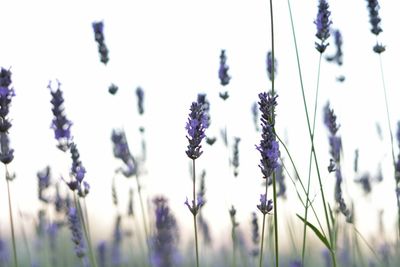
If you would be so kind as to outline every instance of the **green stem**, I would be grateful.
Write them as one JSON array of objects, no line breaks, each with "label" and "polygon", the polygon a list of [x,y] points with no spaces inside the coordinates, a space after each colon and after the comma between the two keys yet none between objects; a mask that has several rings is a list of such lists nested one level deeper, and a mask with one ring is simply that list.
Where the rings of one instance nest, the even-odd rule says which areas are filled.
[{"label": "green stem", "polygon": [[193,180],[193,210],[194,208],[193,216],[194,226],[195,244],[196,262],[196,266],[199,267],[199,256],[198,245],[197,222],[196,217],[198,210],[197,212],[196,191],[196,180],[195,163],[195,159],[193,159],[192,162],[193,172],[192,170]]},{"label": "green stem", "polygon": [[260,255],[259,262],[259,267],[262,267],[263,263],[263,251],[264,243],[265,227],[265,222],[266,214],[263,213],[262,229],[261,236],[260,253],[259,251]]},{"label": "green stem", "polygon": [[[273,174],[272,178],[273,186],[273,191],[274,213],[274,225],[275,225],[274,229],[275,247],[275,263],[276,267],[280,266],[279,265],[279,255],[278,234],[278,215],[276,185],[276,175],[274,171]],[[272,57],[271,68],[271,79],[272,87],[271,91],[272,95],[274,95],[275,76],[275,59],[274,32],[274,28],[273,9],[272,0],[269,1],[270,11],[271,35],[271,53]],[[274,116],[274,111],[272,112],[273,116]],[[273,119],[273,121],[275,121],[274,117]]]},{"label": "green stem", "polygon": [[5,165],[6,171],[7,190],[8,194],[9,213],[9,217],[11,229],[12,239],[13,255],[14,263],[14,267],[18,267],[17,255],[16,248],[15,234],[14,225],[12,208],[11,199],[10,184],[9,186],[10,181],[8,177],[9,177],[9,174],[7,169],[7,165]]},{"label": "green stem", "polygon": [[97,267],[97,264],[96,259],[93,252],[93,248],[90,237],[89,236],[88,231],[85,220],[83,212],[79,199],[74,192],[74,199],[76,207],[78,211],[79,216],[81,220],[83,231],[87,242],[89,253],[90,265],[94,267]]},{"label": "green stem", "polygon": [[31,252],[29,246],[28,240],[25,229],[24,224],[24,218],[23,218],[21,210],[19,210],[19,217],[21,221],[21,231],[25,247],[27,252],[27,256],[29,264],[29,266],[32,266],[32,261]]}]

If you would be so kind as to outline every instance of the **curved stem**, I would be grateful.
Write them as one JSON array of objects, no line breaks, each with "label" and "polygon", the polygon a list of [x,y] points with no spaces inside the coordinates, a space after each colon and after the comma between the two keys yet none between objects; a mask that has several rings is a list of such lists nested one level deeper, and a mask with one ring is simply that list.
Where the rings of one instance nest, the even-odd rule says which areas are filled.
[{"label": "curved stem", "polygon": [[[324,191],[323,189],[321,177],[316,153],[314,143],[312,131],[309,117],[305,94],[299,57],[299,53],[297,45],[292,13],[291,11],[290,0],[288,0],[288,4],[290,16],[292,32],[293,36],[297,62],[298,69],[301,87],[302,96],[303,102],[306,118],[309,135],[311,143],[311,149],[313,153],[314,163],[315,163],[318,179],[324,211],[324,213],[326,220],[330,242],[331,244],[333,239],[330,221],[328,214]],[[336,266],[336,262],[334,250],[330,249],[334,266]]]}]

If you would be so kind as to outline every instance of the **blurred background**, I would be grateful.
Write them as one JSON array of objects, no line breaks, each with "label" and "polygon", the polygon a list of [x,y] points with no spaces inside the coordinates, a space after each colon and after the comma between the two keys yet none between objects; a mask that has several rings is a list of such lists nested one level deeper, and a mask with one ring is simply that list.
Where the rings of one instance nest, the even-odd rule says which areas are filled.
[{"label": "blurred background", "polygon": [[[216,242],[224,242],[230,232],[229,210],[233,204],[237,210],[237,219],[244,233],[250,226],[251,216],[263,191],[258,152],[254,146],[260,142],[260,133],[256,131],[251,110],[253,104],[258,101],[258,93],[270,90],[271,86],[266,70],[266,56],[271,47],[269,8],[267,1],[214,1],[150,0],[146,1],[2,1],[0,56],[1,67],[11,70],[15,93],[9,115],[13,125],[10,131],[11,147],[15,149],[15,158],[8,168],[17,175],[12,184],[14,210],[35,217],[39,206],[36,172],[50,165],[54,182],[68,176],[71,162],[70,155],[57,149],[51,124],[52,117],[48,82],[58,79],[64,94],[66,115],[73,123],[71,131],[79,150],[91,191],[87,198],[90,220],[99,238],[111,236],[115,209],[112,203],[111,184],[116,170],[121,164],[113,155],[111,137],[112,129],[125,129],[132,154],[139,157],[142,153],[140,127],[145,127],[146,159],[142,178],[143,192],[152,213],[151,199],[158,195],[166,195],[186,240],[191,240],[192,216],[183,203],[191,194],[190,162],[185,153],[187,143],[185,126],[191,102],[197,100],[197,93],[206,93],[210,104],[211,125],[205,135],[218,138],[214,145],[203,144],[204,154],[195,162],[199,174],[206,169],[207,203],[203,210],[204,217],[209,223]],[[334,175],[328,173],[329,153],[327,132],[322,120],[322,108],[329,100],[336,113],[343,142],[344,198],[353,201],[360,221],[369,221],[359,225],[360,231],[368,235],[376,230],[379,210],[384,210],[384,220],[389,230],[394,230],[396,208],[393,171],[378,56],[371,50],[377,41],[371,33],[366,1],[355,1],[330,1],[332,28],[341,30],[343,38],[343,63],[341,67],[323,60],[321,67],[320,90],[315,139],[326,193],[333,204]],[[286,142],[303,179],[307,178],[310,146],[303,105],[287,1],[274,1],[275,44],[277,65],[276,90],[279,96],[276,122],[277,132]],[[292,1],[292,10],[308,107],[311,115],[317,81],[318,53],[314,47],[316,28],[314,23],[318,1]],[[398,34],[398,2],[380,0],[383,33],[378,38],[387,48],[382,57],[393,131],[397,130],[397,122],[400,118],[398,65],[400,41]],[[297,222],[294,214],[303,212],[288,173],[294,178],[293,169],[283,149],[281,153],[288,170],[286,175],[287,197],[278,201],[279,215],[284,229],[284,217]],[[94,21],[103,21],[105,42],[109,50],[109,61],[106,66],[100,61],[92,27]],[[3,234],[9,233],[5,178],[0,180],[0,229]],[[128,200],[128,188],[135,185],[134,180],[116,175],[116,186],[120,201],[119,209],[124,213]],[[223,88],[218,79],[219,57],[221,49],[225,49],[231,82]],[[373,191],[367,195],[355,180],[366,172],[377,178],[381,167],[383,182],[373,182]],[[240,137],[239,152],[240,168],[236,179],[229,164],[234,137]],[[139,85],[144,91],[144,116],[138,114],[135,90]],[[354,152],[359,149],[359,173],[353,171]],[[229,145],[227,150],[219,132],[226,127]],[[332,55],[336,50],[332,36],[325,54]],[[111,82],[120,87],[114,96],[107,91]],[[218,95],[227,90],[230,96],[225,102]],[[316,202],[317,207],[320,200],[314,175]],[[137,198],[134,207],[138,217],[140,212]],[[346,77],[342,83],[336,79],[341,76]],[[61,190],[68,191],[62,182]],[[395,141],[396,156],[399,149]]]}]

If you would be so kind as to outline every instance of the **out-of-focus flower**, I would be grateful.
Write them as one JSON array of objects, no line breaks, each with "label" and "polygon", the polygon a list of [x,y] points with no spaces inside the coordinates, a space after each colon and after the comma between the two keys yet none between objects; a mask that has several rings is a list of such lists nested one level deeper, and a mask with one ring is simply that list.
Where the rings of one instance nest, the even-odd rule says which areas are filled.
[{"label": "out-of-focus flower", "polygon": [[108,49],[105,44],[104,31],[104,25],[103,21],[98,21],[100,22],[93,22],[92,25],[94,33],[95,39],[98,45],[98,51],[100,55],[100,61],[106,65],[109,60],[108,53]]}]

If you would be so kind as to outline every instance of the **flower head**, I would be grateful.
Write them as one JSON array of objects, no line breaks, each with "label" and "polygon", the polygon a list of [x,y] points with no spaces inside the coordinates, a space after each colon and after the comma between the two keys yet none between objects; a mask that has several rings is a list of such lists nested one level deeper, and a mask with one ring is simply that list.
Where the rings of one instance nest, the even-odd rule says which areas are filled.
[{"label": "flower head", "polygon": [[55,137],[58,142],[58,148],[63,151],[66,152],[71,144],[72,138],[71,134],[70,129],[72,125],[72,122],[68,120],[65,114],[64,107],[64,101],[63,94],[60,88],[61,84],[62,83],[58,82],[58,86],[56,90],[52,89],[51,82],[49,82],[48,89],[50,90],[52,98],[50,101],[53,107],[52,109],[53,117],[54,115],[52,122],[51,127],[54,131]]},{"label": "flower head", "polygon": [[103,31],[104,29],[104,23],[101,21],[97,22],[93,22],[92,25],[95,37],[95,40],[98,44],[98,49],[100,56],[100,61],[105,64],[109,61],[108,54],[108,50],[105,44],[105,40]]},{"label": "flower head", "polygon": [[49,201],[50,200],[43,195],[43,191],[49,187],[50,185],[51,179],[51,175],[50,166],[46,166],[44,169],[38,172],[37,171],[38,185],[38,194],[39,200],[44,201],[42,202],[48,203]]},{"label": "flower head", "polygon": [[144,105],[143,107],[144,101],[144,93],[143,89],[139,86],[140,87],[137,87],[136,91],[138,111],[140,115],[143,115],[144,111]]},{"label": "flower head", "polygon": [[270,213],[272,211],[273,207],[273,202],[271,199],[267,200],[267,198],[266,194],[261,194],[260,197],[260,203],[257,207],[264,215]]},{"label": "flower head", "polygon": [[[267,58],[266,62],[267,68],[267,73],[270,80],[272,81],[272,75],[273,74],[274,78],[275,79],[277,72],[277,62],[275,57],[273,62],[272,59],[272,53],[270,50],[267,54]],[[274,70],[272,74],[272,67]]]},{"label": "flower head", "polygon": [[16,96],[15,95],[14,89],[10,86],[12,82],[11,79],[11,71],[3,68],[1,68],[0,73],[0,132],[7,133],[10,127],[11,127],[11,123],[7,117],[9,112],[9,109],[12,97]]},{"label": "flower head", "polygon": [[226,54],[224,49],[222,49],[220,55],[220,64],[218,74],[220,81],[221,85],[225,86],[229,84],[231,78],[228,73],[229,67],[226,62],[227,60]]},{"label": "flower head", "polygon": [[186,153],[188,157],[194,160],[201,156],[202,152],[201,149],[201,142],[205,136],[205,130],[207,126],[207,118],[204,112],[203,105],[198,102],[193,102],[190,109],[189,118],[186,124],[186,129],[188,134],[186,136],[189,142],[189,144],[187,147]]},{"label": "flower head", "polygon": [[277,104],[276,100],[277,96],[273,96],[269,93],[259,93],[259,108],[261,112],[261,118],[262,134],[260,144],[255,148],[261,153],[261,158],[259,166],[263,175],[263,178],[267,179],[271,175],[278,165],[278,159],[280,155],[278,142],[276,141],[276,137],[273,129],[275,121],[275,107]]},{"label": "flower head", "polygon": [[326,60],[328,61],[337,63],[340,67],[343,63],[343,56],[342,47],[343,41],[341,32],[338,30],[334,30],[333,32],[335,47],[336,45],[336,52],[334,55],[330,56],[326,56]]},{"label": "flower head", "polygon": [[82,231],[82,228],[79,216],[77,211],[76,208],[70,207],[68,213],[68,217],[69,227],[71,231],[72,236],[72,240],[75,245],[75,252],[77,256],[77,257],[81,258],[85,256],[86,252]]},{"label": "flower head", "polygon": [[124,130],[115,130],[115,128],[112,132],[111,141],[112,139],[114,157],[122,160],[124,164],[124,167],[119,169],[118,171],[119,171],[126,177],[130,177],[136,174],[137,172],[137,163],[135,159],[131,153],[129,148]]},{"label": "flower head", "polygon": [[151,257],[152,265],[156,267],[169,267],[176,266],[177,262],[177,247],[179,239],[177,222],[168,205],[167,200],[163,197],[156,197],[153,201],[155,208],[155,233],[151,241],[152,251],[151,249],[152,254]]},{"label": "flower head", "polygon": [[370,21],[371,27],[372,25],[371,31],[373,34],[378,35],[383,31],[380,25],[381,21],[381,19],[379,16],[379,11],[380,7],[378,1],[376,0],[367,0],[367,8],[369,12]]},{"label": "flower head", "polygon": [[329,10],[329,5],[326,0],[319,0],[319,3],[317,17],[315,21],[313,22],[315,23],[317,27],[317,31],[316,36],[320,41],[320,43],[315,42],[316,48],[320,53],[324,52],[329,43],[325,43],[325,41],[329,38],[330,34],[330,26],[332,22],[329,17],[330,17],[331,13]]}]

